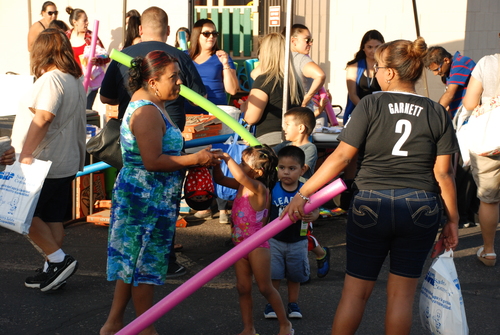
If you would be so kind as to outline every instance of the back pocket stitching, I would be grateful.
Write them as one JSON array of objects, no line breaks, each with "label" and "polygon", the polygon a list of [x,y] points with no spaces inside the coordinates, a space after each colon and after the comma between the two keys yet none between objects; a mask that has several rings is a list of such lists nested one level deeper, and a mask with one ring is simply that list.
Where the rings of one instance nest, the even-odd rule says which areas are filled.
[{"label": "back pocket stitching", "polygon": [[[429,228],[435,225],[439,220],[439,207],[436,201],[436,197],[432,197],[426,199],[405,199],[412,218],[414,225],[425,228]],[[415,211],[411,204],[415,204],[417,201],[422,202],[424,200],[428,203],[434,201],[435,205],[433,209],[427,204],[419,206]],[[429,217],[434,216],[435,220],[431,223],[425,224],[419,223],[419,220],[423,215]]]},{"label": "back pocket stitching", "polygon": [[[357,196],[355,196],[352,207],[353,221],[356,225],[362,228],[367,228],[375,226],[377,222],[378,218],[378,214],[380,209],[381,199],[366,198]],[[356,200],[365,201],[371,204],[369,205],[376,204],[376,211],[367,205],[363,204],[356,208]],[[358,218],[364,217],[367,215],[372,219],[372,223],[368,224],[364,224],[355,219]]]}]

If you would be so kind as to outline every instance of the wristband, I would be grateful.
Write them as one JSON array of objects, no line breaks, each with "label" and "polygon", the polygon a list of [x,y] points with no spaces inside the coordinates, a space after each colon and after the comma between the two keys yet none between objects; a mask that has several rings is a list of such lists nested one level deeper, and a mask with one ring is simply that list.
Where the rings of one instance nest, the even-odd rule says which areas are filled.
[{"label": "wristband", "polygon": [[303,199],[307,202],[310,203],[310,198],[303,195],[303,193],[302,195],[300,191],[298,191],[297,194]]}]

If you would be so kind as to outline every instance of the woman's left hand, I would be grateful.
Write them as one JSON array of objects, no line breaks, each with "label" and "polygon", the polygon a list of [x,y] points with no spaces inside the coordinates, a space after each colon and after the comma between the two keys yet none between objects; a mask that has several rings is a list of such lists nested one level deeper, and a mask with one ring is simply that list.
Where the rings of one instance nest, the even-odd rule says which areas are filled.
[{"label": "woman's left hand", "polygon": [[211,150],[211,146],[208,147],[196,153],[198,162],[198,165],[200,165],[205,167],[214,166],[221,163],[219,159],[223,157],[223,153],[218,151],[213,152],[209,151]]},{"label": "woman's left hand", "polygon": [[229,66],[228,61],[229,61],[228,54],[223,50],[219,50],[215,52],[219,60],[222,64],[225,68],[225,66]]},{"label": "woman's left hand", "polygon": [[296,222],[298,220],[303,218],[305,214],[304,213],[304,208],[305,200],[300,197],[301,196],[295,195],[292,199],[288,206],[284,209],[280,215],[280,219],[283,219],[284,216],[288,214],[289,217],[292,222]]}]

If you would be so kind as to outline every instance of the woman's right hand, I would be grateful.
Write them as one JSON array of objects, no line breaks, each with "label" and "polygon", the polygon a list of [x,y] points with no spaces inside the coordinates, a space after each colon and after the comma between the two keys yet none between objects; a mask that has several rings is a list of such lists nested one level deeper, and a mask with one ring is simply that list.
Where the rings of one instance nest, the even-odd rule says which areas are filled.
[{"label": "woman's right hand", "polygon": [[288,206],[284,209],[280,215],[280,219],[283,219],[284,216],[288,214],[289,217],[292,222],[295,222],[300,219],[304,217],[305,214],[304,211],[305,200],[300,197],[301,196],[295,195],[292,199]]},{"label": "woman's right hand", "polygon": [[31,165],[33,162],[34,158],[32,154],[28,154],[21,152],[20,155],[19,162],[23,164],[26,164]]}]

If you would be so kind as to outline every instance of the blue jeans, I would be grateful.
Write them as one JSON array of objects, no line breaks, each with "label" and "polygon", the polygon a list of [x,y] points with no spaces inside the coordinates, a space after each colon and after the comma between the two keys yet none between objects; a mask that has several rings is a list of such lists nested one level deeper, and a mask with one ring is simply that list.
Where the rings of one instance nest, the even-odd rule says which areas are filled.
[{"label": "blue jeans", "polygon": [[419,278],[425,261],[434,241],[443,217],[442,203],[439,194],[415,189],[407,188],[405,189],[379,190],[360,190],[355,193],[349,210],[346,237],[347,262],[346,271],[351,276],[362,279],[375,281],[388,254],[390,258],[390,272],[397,275],[410,278]]}]

